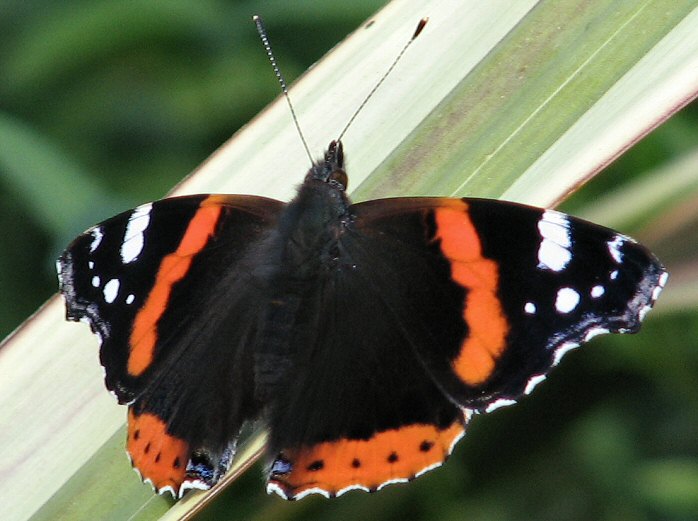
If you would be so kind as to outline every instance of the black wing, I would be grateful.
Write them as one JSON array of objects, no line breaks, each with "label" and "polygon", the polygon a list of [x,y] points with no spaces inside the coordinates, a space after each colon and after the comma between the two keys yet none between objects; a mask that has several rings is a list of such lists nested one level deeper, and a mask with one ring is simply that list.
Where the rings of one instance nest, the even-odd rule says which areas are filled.
[{"label": "black wing", "polygon": [[105,369],[105,383],[121,402],[130,404],[128,450],[136,469],[160,491],[167,490],[179,495],[188,487],[209,488],[228,467],[241,423],[257,414],[253,390],[253,374],[249,338],[255,334],[256,314],[263,306],[254,281],[255,246],[275,224],[284,203],[253,196],[198,195],[166,199],[138,207],[95,226],[76,239],[59,258],[58,265],[61,292],[65,295],[68,319],[86,321],[101,340],[100,360]]},{"label": "black wing", "polygon": [[280,451],[271,468],[268,489],[290,499],[316,492],[332,496],[353,488],[372,490],[391,482],[408,480],[441,463],[462,434],[469,414],[511,403],[539,383],[567,350],[601,332],[635,332],[666,281],[666,271],[646,249],[618,233],[556,212],[491,200],[406,198],[365,202],[351,206],[353,218],[338,241],[338,265],[328,272],[306,303],[308,324],[307,353],[302,354],[283,394],[276,400],[271,418],[272,449]]}]

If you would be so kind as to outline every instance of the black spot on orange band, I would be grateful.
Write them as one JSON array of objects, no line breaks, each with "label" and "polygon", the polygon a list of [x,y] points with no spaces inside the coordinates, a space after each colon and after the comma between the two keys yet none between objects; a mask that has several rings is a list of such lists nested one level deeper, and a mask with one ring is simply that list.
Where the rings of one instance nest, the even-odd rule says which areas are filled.
[{"label": "black spot on orange band", "polygon": [[149,479],[155,489],[160,490],[170,487],[176,496],[181,485],[185,481],[186,475],[185,466],[181,463],[189,460],[189,446],[185,441],[169,434],[163,421],[155,415],[148,413],[136,414],[129,407],[128,420],[128,428],[127,449],[131,457],[133,466],[138,469],[144,481]]},{"label": "black spot on orange band", "polygon": [[[283,461],[285,465],[277,465],[272,472],[269,482],[273,489],[280,489],[289,499],[305,493],[323,491],[329,496],[337,495],[349,489],[358,487],[368,490],[376,490],[386,483],[411,479],[423,472],[436,467],[447,458],[454,444],[464,433],[463,419],[459,418],[443,430],[433,425],[411,425],[378,433],[368,440],[340,440],[298,449],[284,450],[277,461]],[[425,440],[430,446],[430,451],[424,451]]]}]

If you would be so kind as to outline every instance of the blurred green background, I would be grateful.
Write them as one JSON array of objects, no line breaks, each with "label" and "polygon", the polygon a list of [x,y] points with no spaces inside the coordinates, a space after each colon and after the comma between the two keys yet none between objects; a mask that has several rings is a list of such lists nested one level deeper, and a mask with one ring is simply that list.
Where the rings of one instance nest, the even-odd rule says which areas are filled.
[{"label": "blurred green background", "polygon": [[[164,194],[272,99],[279,90],[250,19],[255,12],[263,15],[280,64],[290,82],[384,3],[364,0],[349,3],[298,1],[238,2],[218,0],[109,1],[0,0],[0,249],[0,335],[5,336],[56,291],[54,258],[74,235],[103,218]],[[698,326],[695,305],[680,312],[652,312],[641,335],[598,339],[578,353],[571,354],[531,399],[475,421],[447,465],[407,486],[392,486],[377,494],[352,493],[331,502],[315,496],[293,504],[265,495],[261,468],[254,469],[232,486],[200,519],[378,519],[559,520],[698,520]],[[698,147],[698,111],[691,105],[621,158],[565,205],[566,210],[580,211],[595,197],[684,154]],[[695,236],[687,235],[691,247],[647,230],[624,230],[647,242],[670,267],[696,259]]]}]

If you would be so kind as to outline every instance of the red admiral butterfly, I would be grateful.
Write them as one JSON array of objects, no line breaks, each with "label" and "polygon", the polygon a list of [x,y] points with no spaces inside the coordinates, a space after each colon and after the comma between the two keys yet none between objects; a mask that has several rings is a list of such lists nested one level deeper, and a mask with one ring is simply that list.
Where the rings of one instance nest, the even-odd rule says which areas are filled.
[{"label": "red admiral butterfly", "polygon": [[464,433],[471,416],[511,404],[534,389],[567,351],[598,334],[636,332],[666,282],[667,272],[650,252],[629,238],[608,229],[553,211],[500,201],[470,198],[393,198],[352,204],[346,194],[347,178],[341,141],[331,143],[324,159],[313,164],[291,203],[247,195],[200,195],[170,198],[150,203],[107,220],[74,239],[57,262],[61,289],[66,301],[68,320],[85,320],[101,340],[100,360],[106,371],[106,386],[128,410],[128,452],[137,471],[159,491],[181,496],[188,488],[206,489],[214,485],[231,465],[240,431],[246,422],[262,419],[268,424],[271,461],[267,489],[291,500],[314,492],[333,497],[352,489],[377,490],[390,483],[408,481],[442,464]]}]

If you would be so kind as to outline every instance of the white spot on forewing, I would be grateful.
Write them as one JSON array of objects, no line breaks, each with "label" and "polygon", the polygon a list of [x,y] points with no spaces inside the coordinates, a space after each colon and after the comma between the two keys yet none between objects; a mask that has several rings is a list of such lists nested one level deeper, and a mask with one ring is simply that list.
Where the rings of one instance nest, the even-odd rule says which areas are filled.
[{"label": "white spot on forewing", "polygon": [[658,285],[653,289],[651,297],[652,301],[656,301],[660,295],[663,289],[663,285]]},{"label": "white spot on forewing", "polygon": [[96,288],[100,286],[101,281],[99,276],[93,276],[91,280],[91,282],[92,286]]},{"label": "white spot on forewing", "polygon": [[517,402],[511,399],[498,399],[487,406],[485,410],[486,413],[489,413],[493,411],[502,407],[513,405]]},{"label": "white spot on forewing", "polygon": [[125,300],[126,304],[131,304],[133,303],[135,299],[135,295],[133,294],[129,294],[126,298]]},{"label": "white spot on forewing", "polygon": [[618,270],[613,270],[610,274],[610,279],[612,280],[616,280],[619,274]]},{"label": "white spot on forewing", "polygon": [[88,267],[90,270],[94,269],[94,262],[90,260],[89,262],[88,260]]},{"label": "white spot on forewing", "polygon": [[610,333],[609,329],[603,328],[593,328],[586,332],[584,339],[585,343],[589,341],[593,338],[600,335]]},{"label": "white spot on forewing", "polygon": [[103,233],[100,227],[95,227],[91,232],[93,239],[90,245],[90,253],[94,252],[100,244],[103,237]]},{"label": "white spot on forewing", "polygon": [[568,287],[565,287],[558,290],[555,303],[556,310],[561,313],[568,313],[574,310],[579,303],[580,299],[579,293],[573,289]]},{"label": "white spot on forewing", "polygon": [[567,352],[574,349],[579,347],[579,344],[574,342],[565,342],[556,349],[554,358],[553,365],[557,365]]},{"label": "white spot on forewing", "polygon": [[128,222],[121,248],[121,256],[123,263],[129,263],[135,260],[142,251],[144,244],[144,232],[147,228],[150,222],[150,213],[152,209],[152,202],[136,208],[131,215]]},{"label": "white spot on forewing", "polygon": [[560,245],[566,247],[571,247],[571,242],[569,232],[569,221],[566,215],[552,210],[546,210],[543,214],[538,224],[538,227],[542,237],[551,240]]},{"label": "white spot on forewing", "polygon": [[659,280],[658,282],[659,286],[663,288],[666,284],[669,275],[668,272],[663,272],[660,276]]},{"label": "white spot on forewing", "polygon": [[604,287],[600,285],[597,285],[592,288],[590,293],[592,298],[598,298],[602,296],[605,292],[605,291]]},{"label": "white spot on forewing", "polygon": [[608,249],[611,256],[617,264],[621,264],[623,255],[620,249],[625,242],[625,238],[621,236],[617,235],[613,240],[607,242]]},{"label": "white spot on forewing", "polygon": [[533,391],[535,387],[546,379],[546,377],[543,373],[539,375],[534,375],[528,382],[525,388],[524,393],[525,395],[529,395]]},{"label": "white spot on forewing", "polygon": [[114,302],[118,294],[120,283],[118,279],[110,279],[105,285],[103,289],[103,293],[105,301],[110,304]]},{"label": "white spot on forewing", "polygon": [[571,245],[569,222],[566,216],[558,212],[550,211],[545,211],[538,223],[538,229],[541,237],[541,241],[538,251],[538,268],[556,271],[561,271],[566,267],[571,259],[571,253],[569,249]]},{"label": "white spot on forewing", "polygon": [[527,302],[524,307],[524,311],[528,314],[535,314],[536,310],[536,306],[535,304],[531,302]]},{"label": "white spot on forewing", "polygon": [[563,270],[567,265],[571,259],[571,252],[567,249],[549,240],[543,240],[539,246],[538,255],[539,264],[536,266],[540,269],[545,269],[558,272]]}]

